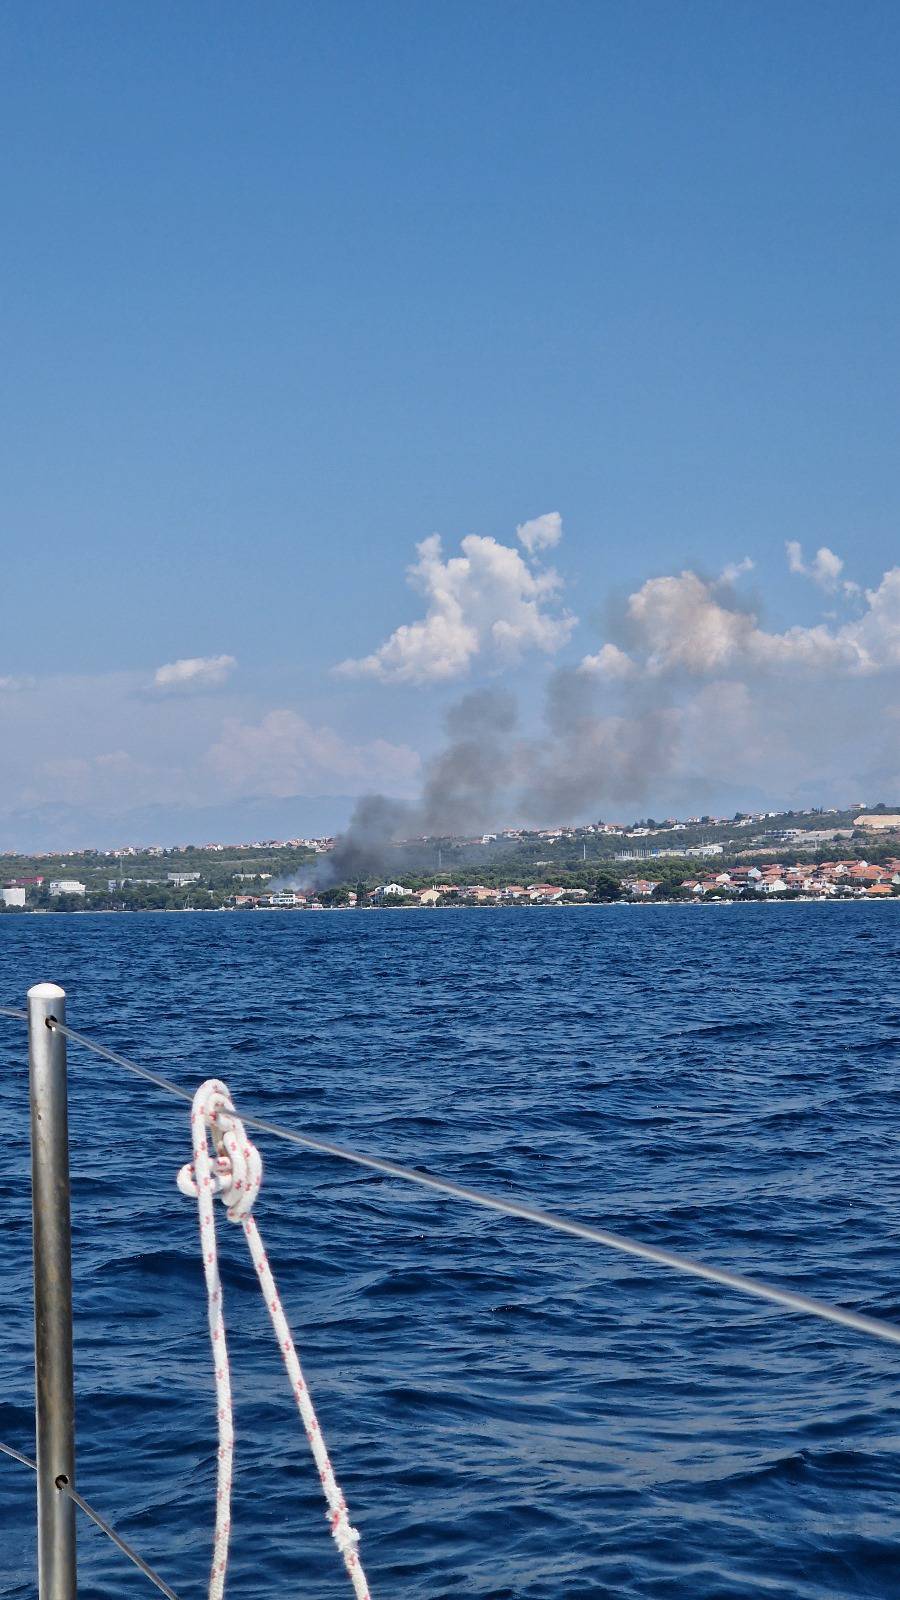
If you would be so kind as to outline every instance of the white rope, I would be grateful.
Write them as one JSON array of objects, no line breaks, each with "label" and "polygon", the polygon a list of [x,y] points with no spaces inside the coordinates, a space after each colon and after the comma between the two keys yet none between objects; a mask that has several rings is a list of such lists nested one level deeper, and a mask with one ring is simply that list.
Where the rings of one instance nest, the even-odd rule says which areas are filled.
[{"label": "white rope", "polygon": [[[176,1178],[180,1191],[197,1199],[215,1377],[218,1426],[218,1466],[214,1544],[208,1600],[222,1600],[227,1566],[230,1525],[234,1438],[229,1367],[217,1253],[213,1198],[218,1195],[226,1206],[228,1219],[242,1226],[325,1495],[332,1535],[342,1556],[357,1600],[369,1600],[369,1590],[357,1551],[359,1535],[350,1524],[346,1502],[335,1477],[259,1231],[251,1214],[262,1182],[262,1161],[235,1112],[227,1086],[212,1078],[201,1085],[193,1099],[191,1117],[193,1162],[183,1167]],[[209,1156],[208,1131],[212,1130],[214,1159]]]}]

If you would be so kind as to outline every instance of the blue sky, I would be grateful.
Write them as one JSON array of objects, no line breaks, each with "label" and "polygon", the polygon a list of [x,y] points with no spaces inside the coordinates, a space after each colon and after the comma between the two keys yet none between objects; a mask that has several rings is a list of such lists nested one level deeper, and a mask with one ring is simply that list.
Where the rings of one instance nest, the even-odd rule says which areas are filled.
[{"label": "blue sky", "polygon": [[[13,844],[36,807],[65,803],[86,827],[146,805],[207,807],[219,799],[415,790],[448,706],[466,689],[501,682],[519,697],[523,727],[540,737],[548,673],[581,668],[611,640],[637,667],[594,671],[594,717],[640,716],[652,687],[668,713],[706,725],[721,682],[758,753],[746,776],[682,729],[679,760],[647,776],[662,798],[738,801],[742,784],[781,799],[819,788],[840,799],[899,777],[884,731],[899,699],[900,615],[882,580],[898,560],[899,12],[890,4],[497,4],[8,5],[0,17],[0,132],[4,155],[0,407],[0,530],[3,547],[0,652],[0,817]],[[439,531],[447,560],[466,536],[493,539],[560,587],[537,602],[541,615],[579,619],[548,637],[530,626],[502,652],[481,643],[448,675],[332,671],[341,661],[367,658],[434,601],[406,585],[417,543]],[[839,641],[790,649],[739,640],[685,677],[684,653],[638,626],[631,596],[688,568],[707,583],[747,556],[755,565],[700,605],[754,617],[766,638],[823,627]],[[804,733],[826,702],[845,718],[853,750],[828,755]],[[515,528],[556,511],[563,536],[528,556]],[[474,602],[487,632],[508,615],[480,591]],[[169,682],[156,683],[160,666],[213,661]],[[812,566],[820,548],[845,561],[840,575]],[[588,814],[608,814],[611,798],[601,783]]]}]

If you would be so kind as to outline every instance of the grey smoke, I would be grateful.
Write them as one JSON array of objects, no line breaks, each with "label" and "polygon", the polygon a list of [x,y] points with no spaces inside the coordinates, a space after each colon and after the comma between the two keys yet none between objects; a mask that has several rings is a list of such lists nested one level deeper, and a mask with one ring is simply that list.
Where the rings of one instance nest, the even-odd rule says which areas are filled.
[{"label": "grey smoke", "polygon": [[528,759],[522,762],[523,779],[518,799],[520,813],[537,824],[582,821],[588,813],[596,815],[605,804],[642,800],[673,767],[679,738],[679,712],[660,700],[658,687],[650,699],[644,689],[631,688],[620,691],[623,709],[611,716],[601,702],[602,691],[592,677],[573,669],[560,669],[552,674],[547,686],[544,713],[547,737],[532,743]]},{"label": "grey smoke", "polygon": [[382,871],[390,847],[395,840],[407,836],[414,821],[415,809],[413,805],[378,794],[362,796],[354,808],[349,825],[344,833],[338,837],[333,850],[316,862],[313,883],[320,889],[338,883],[355,882]]},{"label": "grey smoke", "polygon": [[504,690],[481,690],[467,694],[445,714],[447,744],[427,765],[421,798],[415,802],[398,801],[378,794],[367,794],[358,801],[348,826],[328,855],[319,858],[306,877],[306,886],[321,888],[402,871],[397,842],[454,836],[473,837],[507,822],[543,826],[596,816],[605,803],[642,799],[674,764],[679,718],[671,706],[640,702],[640,690],[627,691],[624,714],[604,715],[603,691],[594,680],[576,670],[560,669],[552,674],[546,687],[543,736],[529,739],[519,732],[516,699]]},{"label": "grey smoke", "polygon": [[416,832],[427,835],[464,835],[485,830],[495,824],[516,777],[516,752],[513,739],[517,723],[517,708],[514,698],[505,691],[482,690],[468,694],[447,713],[445,720],[448,736],[447,746],[427,767]]},{"label": "grey smoke", "polygon": [[[398,841],[483,831],[502,809],[510,784],[513,759],[512,741],[518,713],[513,697],[505,692],[487,690],[470,693],[448,710],[445,719],[448,743],[427,766],[421,798],[416,802],[399,801],[379,794],[364,795],[357,803],[348,826],[328,855],[320,858],[309,871],[305,885],[321,889],[337,883],[353,882],[398,869],[395,847]],[[299,883],[302,874],[290,883]]]}]

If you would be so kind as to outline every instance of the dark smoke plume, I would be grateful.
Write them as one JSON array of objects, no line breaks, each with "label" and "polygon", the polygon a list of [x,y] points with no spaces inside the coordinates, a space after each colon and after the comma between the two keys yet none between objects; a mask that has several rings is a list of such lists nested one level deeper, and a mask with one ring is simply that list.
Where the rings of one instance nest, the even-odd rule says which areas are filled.
[{"label": "dark smoke plume", "polygon": [[415,809],[413,805],[377,794],[362,796],[356,803],[347,830],[338,837],[333,850],[315,864],[315,886],[321,888],[337,883],[354,882],[382,872],[391,845],[395,840],[407,836],[414,823]]},{"label": "dark smoke plume", "polygon": [[502,809],[510,787],[513,757],[512,740],[517,714],[514,697],[499,691],[478,691],[467,695],[447,712],[445,722],[449,742],[427,766],[421,799],[416,802],[403,802],[372,793],[358,800],[347,829],[338,839],[333,850],[310,868],[311,882],[318,888],[355,881],[398,870],[395,846],[398,841],[483,831]]},{"label": "dark smoke plume", "polygon": [[539,824],[577,821],[598,813],[605,803],[643,800],[655,783],[670,771],[675,758],[679,732],[679,714],[672,706],[643,701],[639,691],[627,691],[623,715],[601,715],[597,681],[579,670],[558,669],[548,681],[544,713],[548,736],[532,745],[530,759],[523,763],[524,777],[518,799],[521,814]]},{"label": "dark smoke plume", "polygon": [[496,822],[514,781],[515,753],[512,742],[518,716],[514,698],[506,692],[486,690],[468,694],[446,714],[445,723],[449,737],[447,746],[427,767],[416,832],[428,835],[464,835],[485,830]]},{"label": "dark smoke plume", "polygon": [[334,849],[290,882],[319,889],[402,871],[396,843],[431,838],[477,836],[500,825],[572,823],[596,815],[605,803],[642,799],[656,781],[672,768],[678,732],[678,714],[672,707],[641,703],[633,690],[623,715],[602,715],[597,681],[577,670],[561,669],[552,674],[547,684],[542,737],[529,739],[518,733],[516,700],[506,691],[486,690],[469,693],[446,713],[447,744],[427,765],[421,798],[410,803],[371,793],[358,800],[346,832],[337,839]]}]

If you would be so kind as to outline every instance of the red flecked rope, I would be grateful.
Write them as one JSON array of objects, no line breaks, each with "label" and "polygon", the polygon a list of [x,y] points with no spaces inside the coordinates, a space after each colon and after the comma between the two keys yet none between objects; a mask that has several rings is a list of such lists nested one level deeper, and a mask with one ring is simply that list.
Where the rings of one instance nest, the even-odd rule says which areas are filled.
[{"label": "red flecked rope", "polygon": [[[369,1600],[369,1590],[357,1551],[359,1535],[350,1524],[346,1502],[335,1477],[259,1232],[252,1214],[262,1181],[262,1160],[235,1113],[227,1086],[217,1079],[204,1081],[194,1096],[191,1117],[193,1160],[179,1171],[177,1181],[180,1191],[197,1199],[215,1376],[218,1424],[218,1468],[214,1546],[208,1600],[222,1600],[227,1569],[234,1442],[230,1380],[217,1252],[213,1199],[217,1193],[226,1206],[229,1220],[241,1223],[326,1498],[331,1533],[342,1555],[357,1600]],[[210,1158],[208,1131],[212,1131],[215,1159]]]}]

